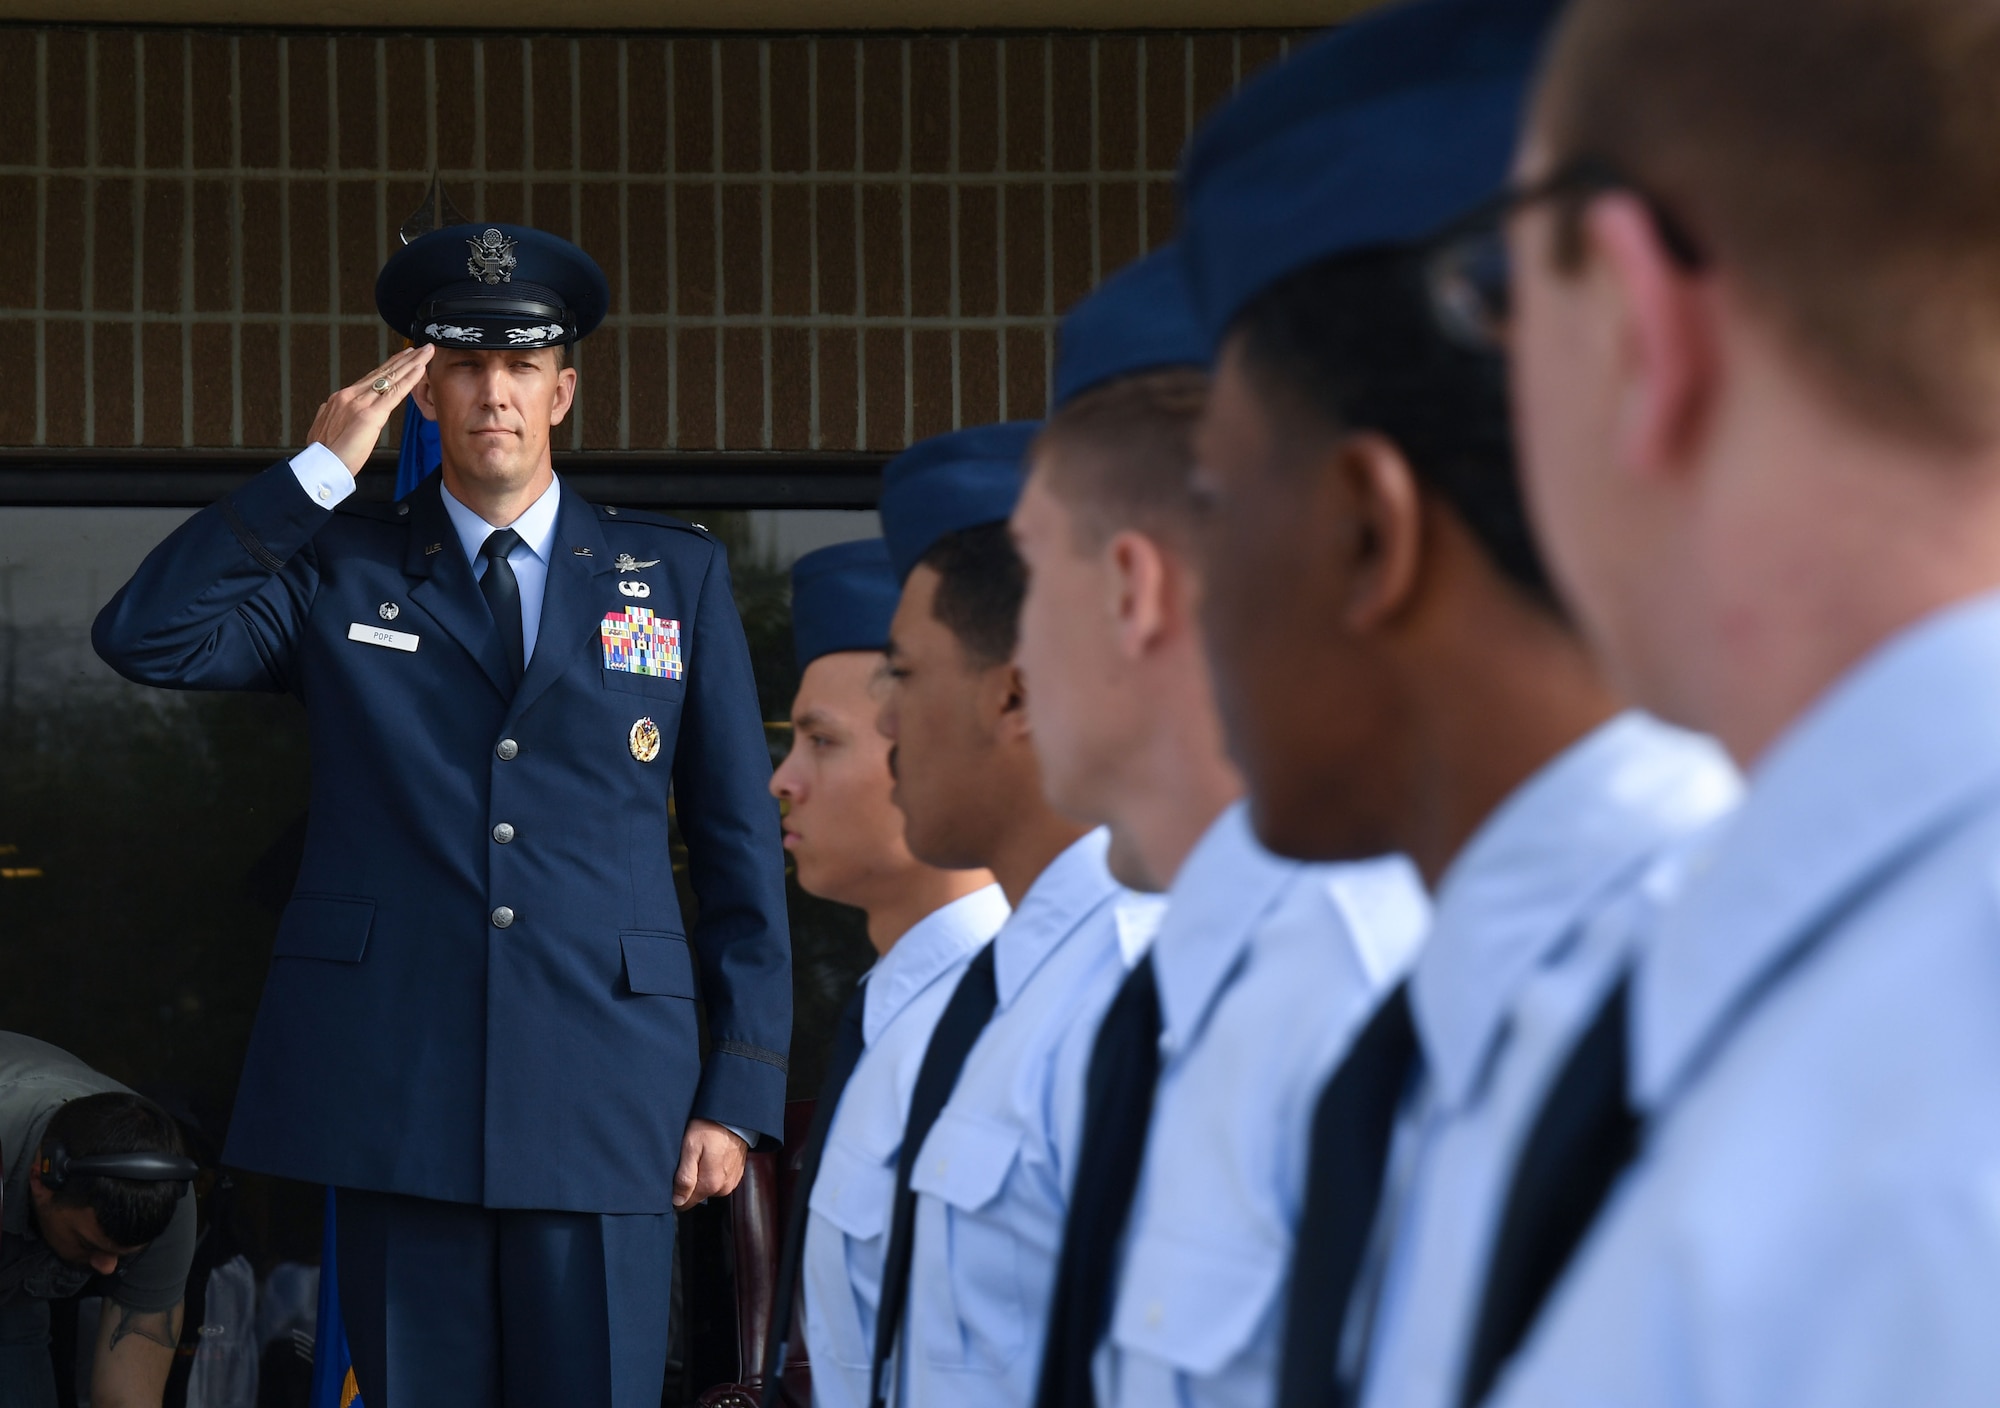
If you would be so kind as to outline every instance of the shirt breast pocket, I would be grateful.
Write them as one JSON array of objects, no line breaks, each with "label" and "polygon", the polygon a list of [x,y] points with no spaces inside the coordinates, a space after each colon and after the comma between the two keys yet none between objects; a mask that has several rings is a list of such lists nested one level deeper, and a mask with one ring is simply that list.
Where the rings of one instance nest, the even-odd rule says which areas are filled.
[{"label": "shirt breast pocket", "polygon": [[[1265,1248],[1229,1248],[1195,1243],[1143,1227],[1129,1245],[1113,1316],[1111,1338],[1120,1351],[1146,1356],[1192,1378],[1212,1378],[1230,1369],[1232,1377],[1255,1361],[1274,1361],[1279,1334],[1275,1319],[1278,1293],[1286,1274],[1290,1254]],[[1330,1374],[1335,1357],[1334,1329],[1329,1326],[1326,1355]],[[1245,1381],[1268,1377],[1251,1371]]]},{"label": "shirt breast pocket", "polygon": [[814,1306],[828,1329],[824,1338],[841,1367],[865,1372],[871,1365],[874,1331],[873,1314],[880,1295],[881,1268],[895,1191],[895,1167],[850,1146],[829,1142],[808,1202],[813,1214],[841,1234],[837,1239],[838,1273],[812,1279]]},{"label": "shirt breast pocket", "polygon": [[938,1368],[1003,1371],[1020,1355],[1041,1297],[1029,1295],[1022,1281],[1020,1234],[1005,1223],[1005,1192],[1019,1154],[1021,1131],[947,1110],[934,1126],[912,1171],[912,1189],[937,1200],[945,1224],[942,1242],[947,1259],[946,1294],[936,1296],[930,1312],[913,1315],[919,1352]]}]

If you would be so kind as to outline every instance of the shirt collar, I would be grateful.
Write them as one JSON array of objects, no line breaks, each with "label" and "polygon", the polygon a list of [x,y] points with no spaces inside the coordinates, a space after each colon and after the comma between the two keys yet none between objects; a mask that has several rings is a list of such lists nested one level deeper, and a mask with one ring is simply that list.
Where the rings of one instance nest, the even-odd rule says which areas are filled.
[{"label": "shirt collar", "polygon": [[[548,563],[556,529],[561,495],[560,479],[552,477],[549,487],[509,526],[521,537],[522,541],[544,564]],[[477,565],[482,546],[496,528],[454,497],[440,481],[442,503],[470,563]]]},{"label": "shirt collar", "polygon": [[1256,931],[1258,923],[1306,868],[1300,864],[1275,857],[1256,842],[1244,802],[1232,804],[1213,822],[1184,861],[1167,893],[1167,908],[1152,949],[1162,1014],[1162,1041],[1165,1049],[1177,1049],[1192,1041]]},{"label": "shirt collar", "polygon": [[1666,1104],[1758,989],[1862,891],[1976,807],[1992,803],[2000,778],[2000,592],[1940,612],[1894,637],[1836,683],[1769,751],[1754,772],[1745,804],[1691,864],[1684,888],[1662,915],[1635,977],[1633,1097],[1647,1110]]},{"label": "shirt collar", "polygon": [[1000,887],[994,883],[967,894],[930,913],[910,928],[868,972],[863,1018],[864,1045],[872,1046],[892,1020],[935,980],[992,938],[1007,918],[1010,911]]},{"label": "shirt collar", "polygon": [[1434,924],[1412,973],[1413,1014],[1435,1093],[1447,1107],[1470,1098],[1522,982],[1566,940],[1586,914],[1624,882],[1637,880],[1647,860],[1666,844],[1700,826],[1733,804],[1740,788],[1734,770],[1714,742],[1667,726],[1641,713],[1627,712],[1601,726],[1557,756],[1505,800],[1449,868],[1437,892]]},{"label": "shirt collar", "polygon": [[1076,840],[1040,873],[996,938],[995,965],[999,1008],[1007,1008],[1046,958],[1097,909],[1121,890],[1106,866],[1109,832],[1101,827]]}]

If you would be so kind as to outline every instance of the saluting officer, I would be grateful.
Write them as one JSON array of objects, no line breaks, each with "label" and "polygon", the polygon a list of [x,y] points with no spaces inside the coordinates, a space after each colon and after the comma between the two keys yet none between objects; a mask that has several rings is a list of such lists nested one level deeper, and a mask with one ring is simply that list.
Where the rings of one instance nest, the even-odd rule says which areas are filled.
[{"label": "saluting officer", "polygon": [[[722,547],[701,529],[667,517],[589,505],[553,475],[548,441],[577,394],[565,348],[599,324],[608,302],[604,276],[582,249],[532,228],[468,225],[434,231],[396,253],[377,282],[378,310],[415,344],[324,403],[305,449],[192,518],[155,550],[95,623],[98,653],[128,678],[169,688],[289,691],[308,707],[313,795],[303,870],[282,921],[229,1132],[231,1164],[337,1187],[341,1291],[360,1392],[371,1408],[506,1404],[657,1405],[665,1365],[674,1209],[734,1188],[749,1138],[780,1135],[791,998],[778,821],[749,661]],[[347,500],[391,412],[409,392],[439,424],[443,465],[401,504],[357,505]],[[701,909],[691,933],[679,911],[667,845],[672,792]],[[708,1051],[699,1048],[695,999],[706,1003]]]}]

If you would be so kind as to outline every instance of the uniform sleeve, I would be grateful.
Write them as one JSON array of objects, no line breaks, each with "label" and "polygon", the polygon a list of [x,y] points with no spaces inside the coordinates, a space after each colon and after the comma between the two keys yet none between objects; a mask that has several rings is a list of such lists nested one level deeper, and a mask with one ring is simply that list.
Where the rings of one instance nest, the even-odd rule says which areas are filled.
[{"label": "uniform sleeve", "polygon": [[119,1304],[141,1312],[167,1311],[182,1301],[196,1241],[196,1204],[191,1190],[183,1194],[167,1230],[134,1259],[110,1283],[107,1294]]},{"label": "uniform sleeve", "polygon": [[307,492],[290,462],[279,462],[219,502],[193,516],[148,555],[135,575],[100,612],[91,635],[98,654],[124,677],[140,683],[171,688],[283,691],[291,687],[291,659],[319,579],[310,540],[333,516]]},{"label": "uniform sleeve", "polygon": [[699,905],[692,941],[708,1018],[710,1048],[692,1109],[692,1115],[781,1139],[791,1021],[791,965],[777,804],[767,790],[771,767],[745,638],[730,587],[726,555],[715,550],[698,601],[674,776],[676,811],[689,854],[690,879]]}]

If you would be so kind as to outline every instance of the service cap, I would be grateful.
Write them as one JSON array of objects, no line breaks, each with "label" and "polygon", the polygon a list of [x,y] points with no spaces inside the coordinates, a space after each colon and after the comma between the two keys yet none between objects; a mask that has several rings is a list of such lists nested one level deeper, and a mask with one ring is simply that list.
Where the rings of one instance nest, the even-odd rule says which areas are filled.
[{"label": "service cap", "polygon": [[890,559],[900,586],[930,547],[949,533],[1007,519],[1011,515],[1022,486],[1026,453],[1042,422],[1014,421],[961,430],[920,441],[892,460],[885,469],[879,509]]},{"label": "service cap", "polygon": [[1120,377],[1174,367],[1206,367],[1212,346],[1195,314],[1188,289],[1183,258],[1178,248],[1170,243],[1114,273],[1071,309],[1061,324],[1054,378],[1054,406],[1058,409],[1086,392]]},{"label": "service cap", "polygon": [[879,537],[830,545],[801,556],[792,566],[792,618],[796,660],[800,672],[821,656],[844,651],[881,651],[887,646],[890,625],[899,600],[899,583],[891,566],[886,542]]},{"label": "service cap", "polygon": [[448,226],[420,236],[396,252],[383,267],[376,285],[376,303],[383,320],[416,343],[462,348],[545,347],[575,342],[596,328],[608,311],[608,285],[600,267],[583,249],[558,236],[521,225],[471,223]]},{"label": "service cap", "polygon": [[1195,306],[1213,347],[1248,303],[1282,277],[1336,255],[1420,242],[1499,192],[1508,176],[1526,95],[1546,36],[1562,0],[1415,0],[1344,25],[1251,83],[1196,134],[1183,166],[1181,236]]}]

